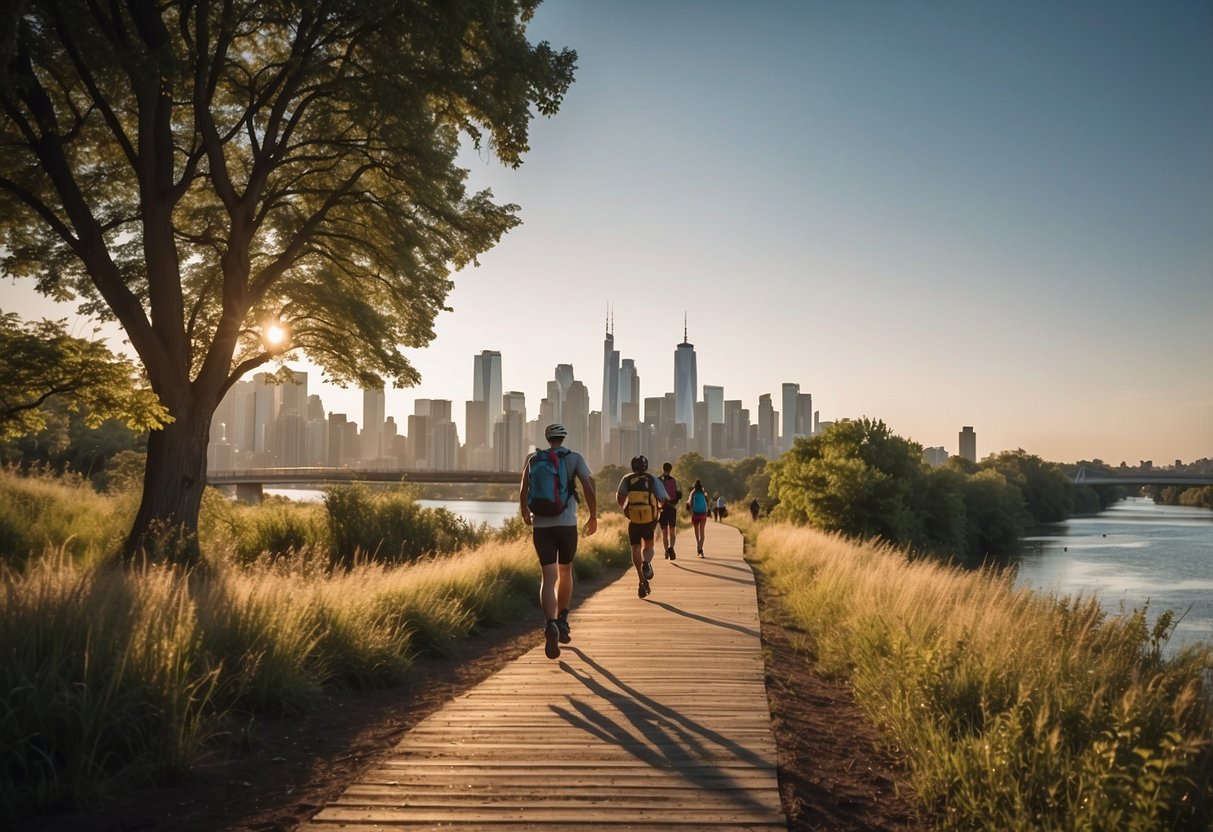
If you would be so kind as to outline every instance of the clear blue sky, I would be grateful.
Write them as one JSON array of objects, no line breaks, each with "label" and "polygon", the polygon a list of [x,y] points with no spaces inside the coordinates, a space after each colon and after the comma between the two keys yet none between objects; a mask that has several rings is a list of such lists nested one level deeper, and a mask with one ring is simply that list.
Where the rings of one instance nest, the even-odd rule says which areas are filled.
[{"label": "clear blue sky", "polygon": [[[826,419],[871,416],[913,440],[955,451],[961,426],[975,426],[979,454],[1018,447],[1056,461],[1098,457],[1113,463],[1213,457],[1213,8],[1209,0],[1024,2],[607,2],[547,0],[531,26],[531,36],[579,51],[577,78],[558,116],[534,124],[531,153],[517,172],[469,155],[472,184],[522,206],[523,225],[456,280],[433,347],[413,354],[424,381],[418,390],[388,392],[388,413],[401,421],[416,396],[453,399],[458,416],[471,392],[473,355],[487,348],[502,351],[504,389],[524,391],[532,418],[556,363],[572,363],[596,405],[601,399],[601,344],[608,304],[614,308],[616,349],[637,362],[644,396],[673,389],[673,354],[686,314],[702,383],[718,385],[756,414],[758,395],[797,381]],[[361,419],[361,396],[317,387],[328,408]]]}]

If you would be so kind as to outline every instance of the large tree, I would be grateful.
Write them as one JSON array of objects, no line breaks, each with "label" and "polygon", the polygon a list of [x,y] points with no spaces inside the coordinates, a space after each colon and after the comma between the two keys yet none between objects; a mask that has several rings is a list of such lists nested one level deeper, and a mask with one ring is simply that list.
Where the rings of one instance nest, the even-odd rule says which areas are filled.
[{"label": "large tree", "polygon": [[205,481],[208,432],[214,408],[236,379],[291,349],[303,351],[339,383],[410,385],[419,377],[400,349],[427,345],[451,285],[450,272],[467,265],[517,223],[517,206],[495,204],[490,192],[469,193],[456,159],[463,137],[511,167],[520,164],[534,115],[555,113],[572,79],[576,53],[529,42],[525,31],[539,0],[111,0],[26,0],[3,54],[8,58],[0,82],[0,227],[5,237],[4,273],[34,279],[40,292],[58,299],[79,298],[85,313],[119,322],[172,421],[150,436],[143,500],[125,548],[129,556],[156,539],[184,563],[198,556],[192,540]]}]

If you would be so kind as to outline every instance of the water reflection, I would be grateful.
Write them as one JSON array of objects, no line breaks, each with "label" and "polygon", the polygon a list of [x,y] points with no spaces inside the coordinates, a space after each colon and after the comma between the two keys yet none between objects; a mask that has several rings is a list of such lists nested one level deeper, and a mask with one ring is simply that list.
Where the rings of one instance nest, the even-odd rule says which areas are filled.
[{"label": "water reflection", "polygon": [[1156,505],[1150,500],[1133,497],[1095,516],[1077,518],[1038,529],[1024,540],[1021,554],[1012,560],[1017,566],[1017,584],[1061,595],[1098,596],[1104,608],[1113,614],[1148,607],[1151,623],[1167,608],[1182,616],[1169,646],[1170,650],[1199,641],[1213,642],[1213,512],[1202,509]]}]

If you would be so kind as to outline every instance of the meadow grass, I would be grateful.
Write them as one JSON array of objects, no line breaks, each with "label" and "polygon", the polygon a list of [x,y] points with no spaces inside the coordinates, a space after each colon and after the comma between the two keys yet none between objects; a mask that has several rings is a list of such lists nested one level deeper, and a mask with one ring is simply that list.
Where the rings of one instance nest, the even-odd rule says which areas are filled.
[{"label": "meadow grass", "polygon": [[919,559],[880,544],[860,543],[797,526],[759,524],[753,561],[778,598],[781,615],[807,635],[797,645],[825,674],[848,681],[859,703],[886,732],[892,749],[905,763],[922,816],[932,828],[952,830],[1105,830],[1208,829],[1213,822],[1213,722],[1209,686],[1213,649],[1198,645],[1167,658],[1161,651],[1172,619],[1165,613],[1154,628],[1147,627],[1144,609],[1109,618],[1095,598],[1053,597],[1014,587],[1010,575],[991,571],[967,572]]},{"label": "meadow grass", "polygon": [[129,494],[110,496],[98,494],[90,483],[82,477],[41,474],[23,475],[7,469],[0,469],[0,563],[22,563],[33,553],[41,553],[49,549],[82,561],[95,561],[108,555],[119,545],[129,530],[137,508],[137,496]]},{"label": "meadow grass", "polygon": [[[420,655],[456,655],[462,641],[479,630],[537,616],[539,572],[529,535],[501,535],[473,548],[398,564],[356,561],[350,569],[327,570],[328,555],[313,537],[282,552],[251,553],[245,541],[270,529],[307,527],[316,521],[314,508],[270,505],[264,518],[241,510],[209,522],[206,569],[189,573],[163,566],[118,567],[111,558],[83,557],[62,540],[36,557],[12,558],[12,549],[0,552],[0,681],[0,827],[8,820],[60,807],[88,805],[117,785],[174,781],[205,756],[239,743],[258,714],[297,712],[315,705],[326,686],[369,688],[407,683],[410,668]],[[631,564],[621,519],[604,519],[597,536],[583,539],[575,565],[581,579]],[[72,540],[89,539],[99,553],[113,536],[104,518],[119,498],[87,498],[60,483],[59,498],[85,502],[99,528],[92,537],[71,529]]]}]

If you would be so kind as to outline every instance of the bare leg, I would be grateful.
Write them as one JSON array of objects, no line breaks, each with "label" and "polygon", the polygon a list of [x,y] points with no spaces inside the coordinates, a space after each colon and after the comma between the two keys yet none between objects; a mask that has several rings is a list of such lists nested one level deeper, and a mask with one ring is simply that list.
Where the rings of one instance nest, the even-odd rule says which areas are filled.
[{"label": "bare leg", "polygon": [[557,593],[558,565],[554,563],[541,565],[542,577],[540,591],[541,603],[545,617],[549,621],[557,617]]},{"label": "bare leg", "polygon": [[[573,588],[573,572],[572,563],[558,564],[558,568],[555,593],[556,605],[556,610],[566,610],[570,607]],[[554,612],[549,618],[557,616]]]}]

